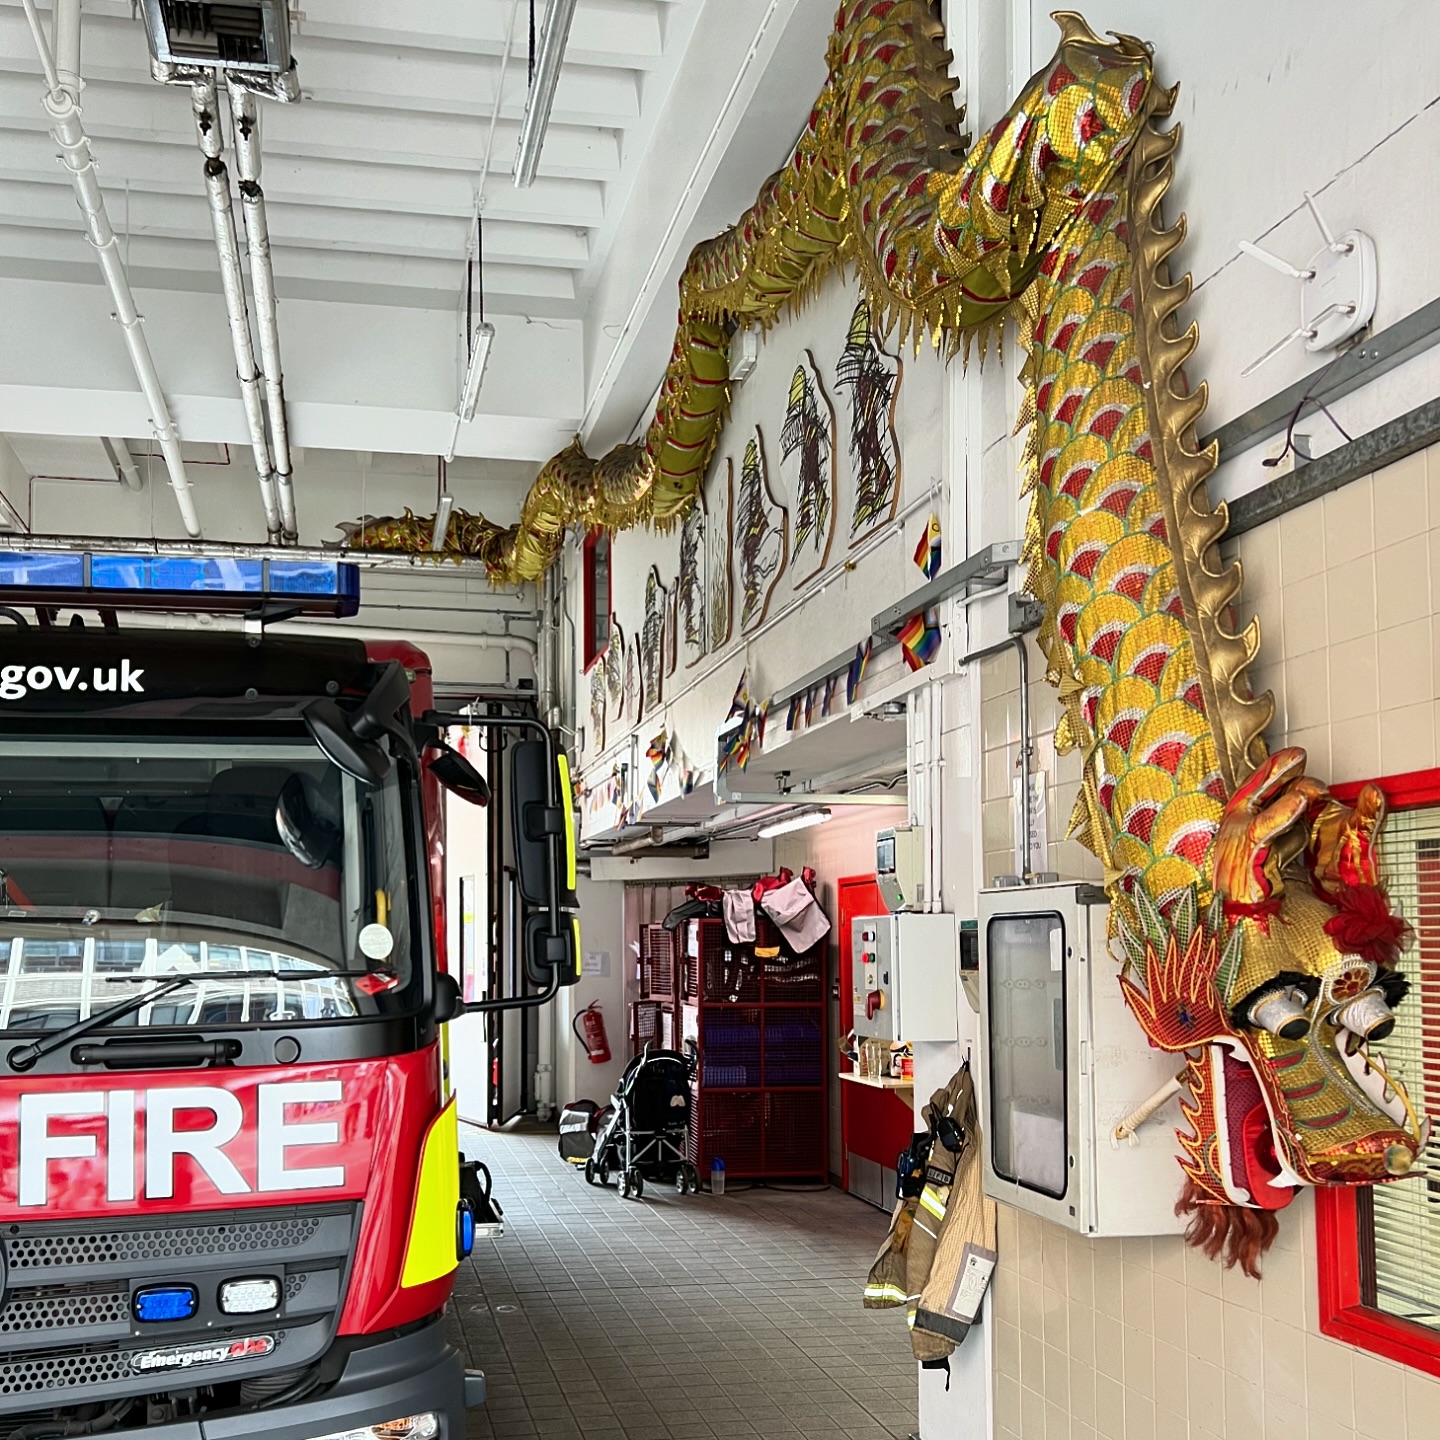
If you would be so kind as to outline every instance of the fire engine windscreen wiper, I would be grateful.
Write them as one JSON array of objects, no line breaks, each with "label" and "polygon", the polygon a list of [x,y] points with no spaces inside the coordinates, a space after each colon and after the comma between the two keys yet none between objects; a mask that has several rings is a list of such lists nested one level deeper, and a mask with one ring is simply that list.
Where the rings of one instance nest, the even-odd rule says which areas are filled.
[{"label": "fire engine windscreen wiper", "polygon": [[[42,1058],[74,1040],[141,1009],[146,1005],[196,981],[312,981],[363,977],[374,973],[363,969],[340,970],[236,971],[177,971],[169,974],[148,989],[97,1011],[62,1030],[10,1050],[6,1058],[14,1071],[28,1071]],[[114,977],[135,981],[151,977],[145,976]]]}]

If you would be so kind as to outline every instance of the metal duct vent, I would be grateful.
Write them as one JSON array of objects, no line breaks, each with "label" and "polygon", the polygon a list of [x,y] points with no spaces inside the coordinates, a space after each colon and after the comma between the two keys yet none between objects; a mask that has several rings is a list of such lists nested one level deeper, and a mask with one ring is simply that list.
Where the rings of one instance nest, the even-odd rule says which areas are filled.
[{"label": "metal duct vent", "polygon": [[208,0],[144,0],[143,11],[152,55],[160,64],[213,67],[277,75],[288,69],[291,63],[287,0],[228,0],[224,3],[212,3]]}]

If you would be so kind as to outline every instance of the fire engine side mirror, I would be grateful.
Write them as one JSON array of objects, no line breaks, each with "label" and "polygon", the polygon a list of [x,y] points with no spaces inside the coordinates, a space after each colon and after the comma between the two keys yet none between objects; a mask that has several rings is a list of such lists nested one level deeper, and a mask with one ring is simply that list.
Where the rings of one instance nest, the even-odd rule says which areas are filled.
[{"label": "fire engine side mirror", "polygon": [[456,977],[446,972],[440,971],[435,978],[435,1000],[434,1007],[436,1024],[444,1024],[450,1022],[465,1012],[460,984]]},{"label": "fire engine side mirror", "polygon": [[437,743],[438,752],[429,761],[430,772],[447,791],[474,805],[487,806],[491,800],[491,791],[488,782],[467,758],[442,741]]},{"label": "fire engine side mirror", "polygon": [[573,844],[567,782],[556,785],[562,803],[552,804],[547,747],[542,741],[521,741],[511,748],[512,824],[517,876],[521,896],[528,905],[548,907],[553,883],[559,904],[573,904],[574,875]]},{"label": "fire engine side mirror", "polygon": [[301,713],[306,727],[317,745],[335,765],[361,783],[379,785],[389,775],[390,759],[379,741],[385,733],[401,734],[395,722],[396,711],[409,697],[409,679],[399,661],[390,661],[358,709],[349,715],[332,699],[319,699],[308,704]]},{"label": "fire engine side mirror", "polygon": [[577,983],[580,977],[580,958],[577,917],[570,915],[563,918],[561,932],[558,936],[549,934],[547,915],[535,914],[526,918],[523,934],[524,962],[528,979],[537,986],[546,986],[553,982],[565,986]]}]

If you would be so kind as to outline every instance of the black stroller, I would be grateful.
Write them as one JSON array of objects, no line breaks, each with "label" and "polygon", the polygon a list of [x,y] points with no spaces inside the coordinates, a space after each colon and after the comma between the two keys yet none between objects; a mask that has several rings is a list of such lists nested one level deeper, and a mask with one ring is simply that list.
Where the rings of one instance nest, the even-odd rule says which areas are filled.
[{"label": "black stroller", "polygon": [[696,1068],[694,1056],[647,1048],[627,1066],[612,1101],[613,1110],[598,1133],[592,1157],[585,1163],[585,1177],[590,1184],[609,1185],[611,1173],[619,1173],[623,1198],[639,1200],[643,1196],[645,1180],[673,1184],[682,1196],[699,1190],[699,1174],[688,1158],[688,1138],[691,1115],[691,1084]]}]

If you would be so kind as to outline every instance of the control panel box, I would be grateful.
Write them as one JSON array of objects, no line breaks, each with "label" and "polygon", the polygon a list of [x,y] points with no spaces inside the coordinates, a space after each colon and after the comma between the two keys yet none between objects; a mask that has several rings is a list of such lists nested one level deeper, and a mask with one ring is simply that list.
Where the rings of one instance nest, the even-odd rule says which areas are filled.
[{"label": "control panel box", "polygon": [[1119,985],[1120,966],[1109,951],[1107,897],[1098,886],[1071,882],[1003,888],[979,893],[979,919],[984,1189],[990,1197],[1085,1235],[1110,1237],[1176,1234],[1188,1223],[1173,1212],[1181,1176],[1175,1161],[1178,1102],[1172,1099],[1126,1141],[1115,1139],[1116,1127],[1173,1079],[1183,1060],[1151,1047],[1127,1008]]},{"label": "control panel box", "polygon": [[852,991],[856,1036],[904,1042],[953,1041],[958,1038],[959,969],[957,919],[953,915],[905,912],[853,919],[852,925]]},{"label": "control panel box", "polygon": [[917,911],[926,901],[924,890],[924,871],[926,831],[921,825],[882,829],[876,833],[876,877],[882,900],[890,912]]}]

